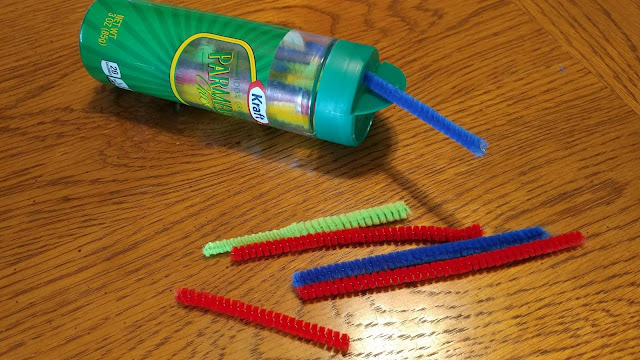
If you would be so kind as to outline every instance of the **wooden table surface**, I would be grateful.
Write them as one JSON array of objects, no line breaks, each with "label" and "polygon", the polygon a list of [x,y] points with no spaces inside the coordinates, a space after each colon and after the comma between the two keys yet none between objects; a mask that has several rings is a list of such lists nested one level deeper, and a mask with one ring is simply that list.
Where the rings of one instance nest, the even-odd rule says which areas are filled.
[{"label": "wooden table surface", "polygon": [[[367,141],[353,149],[190,108],[175,109],[174,103],[101,85],[85,72],[78,54],[78,29],[90,1],[47,2],[6,0],[0,18],[2,40],[0,154],[0,359],[44,358],[113,359],[174,358],[296,359],[309,358],[390,359],[640,358],[640,86],[640,4],[631,0],[581,0],[315,1],[214,2],[199,0],[167,1],[174,4],[287,26],[377,46],[385,60],[400,66],[408,76],[408,91],[490,142],[489,155],[478,159],[394,105],[378,113]],[[293,271],[416,245],[391,245],[318,251],[234,266],[227,256],[203,258],[200,247],[208,241],[277,228],[295,222],[400,200],[406,201],[414,211],[407,223],[460,227],[480,222],[489,234],[541,224],[554,234],[578,230],[587,234],[587,244],[575,250],[465,277],[308,303],[299,301],[289,283]],[[178,306],[172,289],[184,286],[214,292],[312,321],[352,335],[351,349],[344,355],[238,320]]]}]

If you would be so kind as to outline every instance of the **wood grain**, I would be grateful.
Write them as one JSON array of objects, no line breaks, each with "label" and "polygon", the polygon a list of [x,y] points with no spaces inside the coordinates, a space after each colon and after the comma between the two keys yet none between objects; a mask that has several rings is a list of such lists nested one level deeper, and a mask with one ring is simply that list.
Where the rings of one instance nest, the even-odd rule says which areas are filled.
[{"label": "wood grain", "polygon": [[638,70],[640,66],[640,52],[638,48],[640,41],[640,3],[636,0],[624,0],[608,1],[588,0],[550,1],[514,0],[518,5],[528,13],[571,53],[583,62],[586,67],[625,101],[632,108],[640,114],[640,76]]},{"label": "wood grain", "polygon": [[[478,160],[394,106],[380,112],[366,142],[357,148],[347,148],[189,108],[176,109],[173,103],[97,84],[83,69],[77,50],[78,29],[89,1],[58,3],[8,0],[0,19],[0,38],[5,49],[0,71],[0,136],[0,358],[109,358],[348,359],[549,358],[640,358],[640,264],[640,119],[637,106],[637,35],[614,0],[591,1],[582,9],[600,29],[593,33],[583,21],[564,17],[569,9],[550,2],[529,3],[498,0],[404,1],[280,1],[215,3],[198,0],[166,2],[291,27],[375,45],[384,59],[398,65],[409,77],[408,91],[489,141],[489,155]],[[459,226],[482,222],[488,234],[540,224],[554,233],[582,230],[589,239],[580,249],[466,277],[302,304],[289,286],[293,271],[410,246],[378,246],[314,252],[234,266],[227,256],[203,259],[200,247],[208,241],[281,227],[293,222],[399,200],[405,200],[415,211],[408,223]],[[344,356],[260,327],[177,306],[172,289],[184,286],[213,292],[322,324],[352,336],[351,351]],[[587,10],[596,5],[608,11],[615,22],[603,23]]]}]

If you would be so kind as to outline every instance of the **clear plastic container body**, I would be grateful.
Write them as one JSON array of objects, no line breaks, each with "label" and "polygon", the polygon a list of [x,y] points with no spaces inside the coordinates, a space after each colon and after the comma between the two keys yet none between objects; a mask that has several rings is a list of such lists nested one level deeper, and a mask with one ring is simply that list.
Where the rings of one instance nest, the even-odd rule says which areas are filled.
[{"label": "clear plastic container body", "polygon": [[276,51],[269,75],[268,83],[266,88],[267,112],[270,125],[285,130],[310,136],[314,136],[313,116],[317,87],[323,66],[335,40],[329,37],[303,32],[291,29],[283,39]]}]

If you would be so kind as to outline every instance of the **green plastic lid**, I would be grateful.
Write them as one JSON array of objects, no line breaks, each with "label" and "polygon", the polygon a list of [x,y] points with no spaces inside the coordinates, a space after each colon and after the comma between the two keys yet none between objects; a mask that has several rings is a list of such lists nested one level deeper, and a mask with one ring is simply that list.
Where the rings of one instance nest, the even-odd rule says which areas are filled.
[{"label": "green plastic lid", "polygon": [[406,89],[406,78],[400,69],[389,63],[379,63],[379,53],[375,47],[343,40],[338,40],[334,45],[327,59],[319,79],[317,91],[314,115],[314,123],[315,135],[321,139],[350,146],[358,146],[365,138],[371,125],[375,112],[392,104],[368,89],[363,83],[364,73],[369,70],[402,90]]}]

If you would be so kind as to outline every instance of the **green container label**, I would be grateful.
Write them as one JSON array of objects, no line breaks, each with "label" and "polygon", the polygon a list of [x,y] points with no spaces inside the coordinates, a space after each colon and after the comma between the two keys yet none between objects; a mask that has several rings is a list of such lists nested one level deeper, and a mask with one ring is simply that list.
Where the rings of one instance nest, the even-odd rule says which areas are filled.
[{"label": "green container label", "polygon": [[89,8],[82,25],[80,35],[80,51],[82,60],[89,74],[103,83],[110,83],[119,87],[245,119],[252,119],[267,124],[266,115],[265,89],[276,50],[289,29],[272,25],[193,10],[136,0],[98,0]]}]

